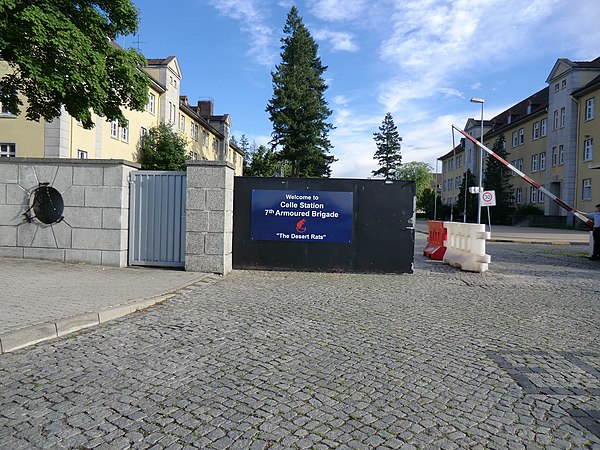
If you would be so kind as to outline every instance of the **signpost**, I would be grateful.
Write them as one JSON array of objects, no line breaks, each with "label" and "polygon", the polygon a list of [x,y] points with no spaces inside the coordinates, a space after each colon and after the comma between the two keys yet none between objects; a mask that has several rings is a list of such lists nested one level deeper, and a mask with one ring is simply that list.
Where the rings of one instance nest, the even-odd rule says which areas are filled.
[{"label": "signpost", "polygon": [[496,198],[494,189],[489,191],[482,191],[480,195],[481,195],[481,205],[484,206],[496,206]]}]

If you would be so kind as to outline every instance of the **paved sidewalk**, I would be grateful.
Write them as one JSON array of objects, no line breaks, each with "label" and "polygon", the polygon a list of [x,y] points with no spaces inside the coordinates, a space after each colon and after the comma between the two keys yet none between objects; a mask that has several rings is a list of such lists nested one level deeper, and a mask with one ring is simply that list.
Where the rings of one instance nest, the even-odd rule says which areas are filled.
[{"label": "paved sidewalk", "polygon": [[167,298],[173,292],[207,278],[208,274],[173,270],[146,268],[118,268],[79,264],[66,264],[57,262],[10,258],[0,258],[0,270],[3,282],[0,288],[0,351],[5,352],[104,322],[152,305]]}]

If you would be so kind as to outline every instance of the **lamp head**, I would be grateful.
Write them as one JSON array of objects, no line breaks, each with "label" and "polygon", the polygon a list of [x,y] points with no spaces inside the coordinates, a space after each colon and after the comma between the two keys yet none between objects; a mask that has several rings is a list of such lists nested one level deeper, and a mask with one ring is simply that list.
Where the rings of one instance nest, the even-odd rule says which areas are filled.
[{"label": "lamp head", "polygon": [[477,103],[481,103],[482,105],[485,101],[485,100],[481,98],[474,97],[470,99],[470,102]]}]

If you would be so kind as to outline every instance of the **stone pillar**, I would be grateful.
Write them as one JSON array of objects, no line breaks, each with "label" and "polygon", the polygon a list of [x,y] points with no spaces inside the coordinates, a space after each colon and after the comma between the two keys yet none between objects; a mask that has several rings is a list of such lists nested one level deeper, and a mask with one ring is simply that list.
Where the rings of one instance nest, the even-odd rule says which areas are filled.
[{"label": "stone pillar", "polygon": [[230,163],[218,161],[189,161],[187,168],[186,212],[186,247],[185,270],[192,271],[226,274],[232,270],[233,207],[234,166]]}]

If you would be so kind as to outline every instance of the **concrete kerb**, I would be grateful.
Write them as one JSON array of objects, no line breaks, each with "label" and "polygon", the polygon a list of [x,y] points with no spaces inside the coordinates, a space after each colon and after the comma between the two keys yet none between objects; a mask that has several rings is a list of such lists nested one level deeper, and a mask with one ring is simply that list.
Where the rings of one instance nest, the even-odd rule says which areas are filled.
[{"label": "concrete kerb", "polygon": [[72,333],[119,318],[137,311],[140,311],[173,298],[178,291],[199,283],[207,283],[209,278],[214,279],[215,274],[202,274],[193,281],[180,286],[166,293],[154,296],[129,301],[93,312],[85,313],[29,326],[6,332],[0,334],[0,354],[7,353],[45,341],[65,336]]}]

